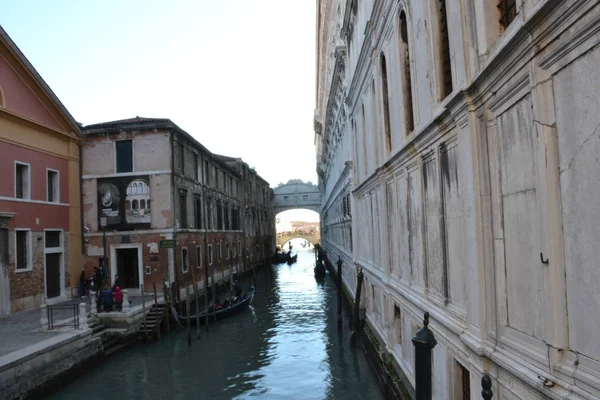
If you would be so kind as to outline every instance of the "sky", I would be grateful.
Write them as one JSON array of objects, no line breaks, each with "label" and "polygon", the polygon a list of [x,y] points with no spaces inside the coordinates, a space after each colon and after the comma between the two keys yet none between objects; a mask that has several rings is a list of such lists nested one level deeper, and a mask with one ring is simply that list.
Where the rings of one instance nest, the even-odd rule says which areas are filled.
[{"label": "sky", "polygon": [[84,125],[138,116],[168,118],[192,135],[212,152],[242,158],[274,187],[291,179],[317,182],[314,141],[316,0],[112,0],[94,1],[72,0],[1,0],[0,24],[77,121]]}]

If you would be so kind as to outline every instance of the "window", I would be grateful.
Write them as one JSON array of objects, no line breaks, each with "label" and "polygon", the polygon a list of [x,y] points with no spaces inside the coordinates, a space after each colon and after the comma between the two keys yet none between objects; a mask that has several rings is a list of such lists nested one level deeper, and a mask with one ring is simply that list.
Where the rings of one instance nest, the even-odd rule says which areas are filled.
[{"label": "window", "polygon": [[345,195],[342,199],[342,210],[343,216],[346,216],[347,214],[347,207],[346,202],[346,198]]},{"label": "window", "polygon": [[411,133],[414,129],[414,123],[412,97],[412,85],[410,67],[410,53],[408,36],[407,21],[405,12],[401,11],[399,18],[399,36],[400,69],[404,108],[404,115],[406,134]]},{"label": "window", "polygon": [[469,370],[456,360],[455,362],[455,371],[456,375],[455,380],[456,385],[455,390],[455,394],[454,398],[464,400],[471,400],[470,389],[470,375]]},{"label": "window", "polygon": [[500,22],[502,29],[506,29],[515,18],[517,14],[517,9],[516,0],[500,0],[498,7],[501,14],[500,18]]},{"label": "window", "polygon": [[220,262],[222,259],[222,247],[220,243],[217,245],[217,249],[218,255],[217,253],[218,260],[216,261]]},{"label": "window", "polygon": [[232,258],[235,258],[236,256],[236,248],[235,243],[232,243]]},{"label": "window", "polygon": [[202,227],[201,222],[202,224],[202,206],[201,199],[198,195],[194,198],[195,210],[195,225],[196,229],[201,229]]},{"label": "window", "polygon": [[30,199],[30,168],[29,164],[17,162],[15,164],[15,197],[22,199]]},{"label": "window", "polygon": [[226,230],[230,230],[229,212],[229,208],[227,204],[226,203],[223,210],[224,216],[224,229]]},{"label": "window", "polygon": [[433,0],[435,4],[433,8],[434,14],[434,24],[437,20],[437,40],[435,41],[437,57],[434,57],[436,64],[436,72],[438,84],[438,101],[441,101],[451,94],[453,89],[451,66],[450,47],[447,19],[446,6],[446,0]]},{"label": "window", "polygon": [[230,250],[229,243],[227,243],[226,246],[226,259],[230,259]]},{"label": "window", "polygon": [[45,248],[58,248],[62,247],[61,242],[61,235],[62,231],[58,231],[54,230],[55,231],[45,231]]},{"label": "window", "polygon": [[133,151],[132,140],[124,140],[115,142],[116,154],[116,173],[122,173],[133,172]]},{"label": "window", "polygon": [[204,163],[204,167],[203,171],[204,175],[204,183],[205,185],[209,185],[210,183],[210,171],[209,164],[207,160],[205,160]]},{"label": "window", "polygon": [[183,249],[182,247],[182,255],[181,253],[182,259],[182,271],[183,273],[187,273],[189,269],[189,259],[188,250],[185,246]]},{"label": "window", "polygon": [[56,203],[60,202],[59,195],[59,173],[57,170],[47,169],[47,201]]},{"label": "window", "polygon": [[222,206],[220,202],[217,202],[216,209],[217,207],[217,224],[216,229],[219,230],[223,229],[223,225],[222,227],[223,221],[223,213]]},{"label": "window", "polygon": [[200,176],[200,166],[198,156],[195,152],[194,154],[194,177],[195,181],[198,181]]},{"label": "window", "polygon": [[180,194],[179,201],[180,199],[179,210],[179,227],[183,229],[188,227],[187,226],[187,190],[183,189],[178,190]]},{"label": "window", "polygon": [[200,269],[202,264],[201,251],[201,246],[196,246],[196,260],[197,268]]},{"label": "window", "polygon": [[213,264],[213,258],[212,245],[208,245],[208,264],[211,265]]},{"label": "window", "polygon": [[210,198],[209,197],[206,201],[206,228],[208,229],[212,229],[212,220],[213,222],[212,213],[212,203]]},{"label": "window", "polygon": [[242,256],[242,252],[241,241],[238,241],[238,253],[241,257]]},{"label": "window", "polygon": [[394,328],[395,344],[401,346],[402,344],[402,320],[401,311],[398,305],[394,304]]},{"label": "window", "polygon": [[350,198],[350,194],[347,194],[346,197],[347,211],[347,215],[350,216],[351,216],[351,207]]},{"label": "window", "polygon": [[25,271],[32,270],[32,255],[31,251],[32,247],[31,238],[31,230],[16,230],[16,254],[15,271]]},{"label": "window", "polygon": [[387,150],[390,151],[392,150],[391,137],[390,123],[389,100],[388,86],[387,69],[386,59],[383,53],[381,56],[381,69],[382,91],[383,103],[384,119],[386,142]]}]

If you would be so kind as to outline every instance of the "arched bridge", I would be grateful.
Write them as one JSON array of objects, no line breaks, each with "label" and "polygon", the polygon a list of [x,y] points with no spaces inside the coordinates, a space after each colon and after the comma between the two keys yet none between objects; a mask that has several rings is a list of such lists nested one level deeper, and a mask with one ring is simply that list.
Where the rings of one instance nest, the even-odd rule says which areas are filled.
[{"label": "arched bridge", "polygon": [[321,209],[321,195],[318,187],[310,182],[305,183],[301,180],[291,180],[284,184],[280,184],[273,190],[274,194],[273,209],[275,214],[292,209],[308,209],[320,213]]},{"label": "arched bridge", "polygon": [[288,232],[282,233],[277,233],[277,244],[282,246],[290,240],[298,238],[306,240],[314,246],[315,244],[320,242],[320,233],[318,231],[311,233]]}]

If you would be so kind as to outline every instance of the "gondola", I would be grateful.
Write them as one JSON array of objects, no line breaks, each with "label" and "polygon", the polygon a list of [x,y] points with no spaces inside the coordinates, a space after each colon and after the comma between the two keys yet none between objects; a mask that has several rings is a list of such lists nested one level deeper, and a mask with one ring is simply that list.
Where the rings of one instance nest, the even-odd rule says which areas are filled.
[{"label": "gondola", "polygon": [[290,265],[296,262],[297,260],[297,254],[293,256],[291,256],[291,251],[286,252],[288,253],[281,253],[277,252],[273,255],[272,259],[272,263],[275,264],[281,264],[286,262]]},{"label": "gondola", "polygon": [[314,275],[316,279],[323,279],[326,275],[326,269],[323,263],[319,262],[318,262],[314,268]]},{"label": "gondola", "polygon": [[[251,303],[255,293],[255,287],[253,283],[250,283],[250,289],[239,301],[229,306],[219,309],[215,312],[209,309],[208,319],[209,317],[209,324],[216,320],[224,319],[236,314],[247,308]],[[200,325],[206,324],[206,309],[198,314]],[[195,325],[198,319],[196,315],[189,316],[191,325]],[[187,317],[183,316],[179,316],[179,318],[183,324],[187,323]]]}]

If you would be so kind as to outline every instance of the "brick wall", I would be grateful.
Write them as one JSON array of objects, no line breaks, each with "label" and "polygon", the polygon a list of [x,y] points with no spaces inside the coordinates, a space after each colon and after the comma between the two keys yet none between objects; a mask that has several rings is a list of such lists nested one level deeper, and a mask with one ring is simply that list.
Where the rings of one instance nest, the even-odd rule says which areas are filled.
[{"label": "brick wall", "polygon": [[[31,231],[32,267],[31,271],[16,272],[15,268],[16,254],[16,231],[9,231],[9,266],[10,282],[11,312],[17,312],[23,310],[39,307],[45,300],[45,278],[44,231]],[[64,286],[66,295],[70,294],[69,282],[70,282],[68,249],[69,237],[68,232],[63,232],[63,246]]]}]

